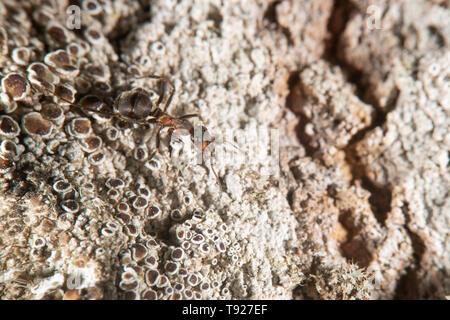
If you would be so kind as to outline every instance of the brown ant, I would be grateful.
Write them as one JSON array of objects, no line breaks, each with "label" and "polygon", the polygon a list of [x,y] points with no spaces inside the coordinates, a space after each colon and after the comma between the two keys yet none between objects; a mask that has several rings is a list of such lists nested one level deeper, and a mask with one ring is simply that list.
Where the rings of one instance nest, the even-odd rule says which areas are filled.
[{"label": "brown ant", "polygon": [[[171,81],[163,77],[153,75],[149,75],[138,79],[146,78],[157,79],[171,86],[169,97],[162,108],[158,107],[161,105],[164,96],[164,92],[159,97],[158,101],[154,104],[151,99],[149,93],[141,88],[132,89],[121,93],[114,103],[113,110],[113,114],[124,120],[131,122],[135,122],[139,124],[146,124],[155,123],[159,125],[156,135],[156,149],[159,150],[160,132],[162,128],[169,128],[169,137],[174,133],[181,135],[190,135],[192,141],[197,148],[203,153],[208,146],[216,140],[212,138],[203,141],[203,137],[209,137],[208,130],[202,125],[198,128],[194,127],[187,119],[193,117],[199,117],[199,114],[187,114],[180,117],[174,117],[166,113],[174,94],[175,88]],[[199,140],[194,133],[196,129],[201,129],[201,136]]]}]

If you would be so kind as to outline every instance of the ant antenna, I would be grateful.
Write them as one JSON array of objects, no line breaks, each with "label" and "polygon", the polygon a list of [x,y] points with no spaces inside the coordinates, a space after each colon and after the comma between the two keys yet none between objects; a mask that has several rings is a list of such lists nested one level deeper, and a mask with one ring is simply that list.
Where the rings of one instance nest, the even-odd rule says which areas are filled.
[{"label": "ant antenna", "polygon": [[223,192],[222,183],[215,169],[214,170],[213,162],[213,158],[215,157],[211,157],[210,160],[210,166],[213,173],[216,179],[221,193]]}]

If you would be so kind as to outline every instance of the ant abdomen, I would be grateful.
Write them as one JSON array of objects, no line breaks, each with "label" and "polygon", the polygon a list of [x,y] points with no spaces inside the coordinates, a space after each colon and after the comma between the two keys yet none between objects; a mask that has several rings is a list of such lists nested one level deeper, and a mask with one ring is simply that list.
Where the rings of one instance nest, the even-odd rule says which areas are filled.
[{"label": "ant abdomen", "polygon": [[146,119],[154,114],[157,108],[157,107],[153,102],[148,92],[138,88],[139,89],[135,89],[121,93],[119,97],[118,97],[114,106],[114,111],[121,116],[129,119],[136,120],[141,120]]}]

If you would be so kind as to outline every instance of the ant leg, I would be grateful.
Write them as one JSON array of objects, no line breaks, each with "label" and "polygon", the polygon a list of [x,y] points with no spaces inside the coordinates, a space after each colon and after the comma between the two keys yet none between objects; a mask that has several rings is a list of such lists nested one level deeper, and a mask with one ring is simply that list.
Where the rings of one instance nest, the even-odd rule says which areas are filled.
[{"label": "ant leg", "polygon": [[157,152],[157,150],[154,150],[150,155],[148,158],[150,160],[154,157]]},{"label": "ant leg", "polygon": [[168,133],[169,141],[168,145],[169,153],[170,158],[172,158],[172,144],[171,146],[172,137],[174,130],[172,127],[168,129]]},{"label": "ant leg", "polygon": [[156,153],[160,151],[159,149],[160,143],[160,132],[163,127],[161,126],[159,126],[156,132],[156,136],[155,149],[149,157],[149,159],[153,158],[153,157]]},{"label": "ant leg", "polygon": [[[147,78],[152,79],[159,80],[170,85],[170,92],[169,97],[166,102],[163,108],[162,109],[163,112],[166,112],[167,109],[170,104],[173,97],[175,91],[175,87],[174,85],[169,79],[162,76],[147,74],[140,77],[137,77],[133,79],[142,79]],[[163,94],[161,94],[158,100],[157,105],[161,104],[164,96],[165,90],[163,90]]]},{"label": "ant leg", "polygon": [[[169,96],[163,108],[162,109],[163,113],[167,111],[167,109],[171,103],[175,91],[175,87],[173,83],[167,78],[161,76],[151,75],[146,75],[145,77],[153,79],[157,79],[161,81],[163,83],[169,84],[170,86],[170,91]],[[164,89],[158,100],[157,105],[161,104],[164,96],[165,94],[165,89]]]},{"label": "ant leg", "polygon": [[223,192],[221,181],[215,169],[214,168],[212,158],[214,157],[211,157],[210,162],[210,166],[213,173],[217,181],[220,191]]},{"label": "ant leg", "polygon": [[156,151],[160,152],[159,151],[160,143],[160,132],[163,127],[161,126],[157,129],[156,136]]},{"label": "ant leg", "polygon": [[170,91],[169,96],[162,110],[164,111],[162,112],[166,112],[171,102],[175,91],[175,87],[171,81],[165,78],[161,78],[161,80],[169,84],[170,84],[171,88]]}]

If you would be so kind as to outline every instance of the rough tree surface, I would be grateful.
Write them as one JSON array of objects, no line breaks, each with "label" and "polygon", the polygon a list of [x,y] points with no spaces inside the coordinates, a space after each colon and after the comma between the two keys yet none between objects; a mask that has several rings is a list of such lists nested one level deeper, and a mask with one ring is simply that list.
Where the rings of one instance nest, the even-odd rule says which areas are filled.
[{"label": "rough tree surface", "polygon": [[[448,167],[450,143],[450,3],[446,1],[329,1],[221,1],[217,0],[141,1],[16,1],[0,1],[0,299],[391,299],[396,298],[443,299],[450,294],[450,176]],[[168,88],[149,74],[163,75],[173,82],[176,90],[167,113],[176,116],[194,113],[201,117],[190,122],[204,124],[216,139],[216,155],[225,150],[234,159],[206,156],[203,166],[194,162],[198,155],[189,138],[171,141],[166,129],[161,131],[161,146],[156,155],[156,124],[136,125],[111,115],[111,107],[118,95],[137,86],[146,90],[154,103],[161,97],[161,107],[167,100]],[[95,95],[103,101],[103,112],[85,111],[99,104],[86,96]]]}]

